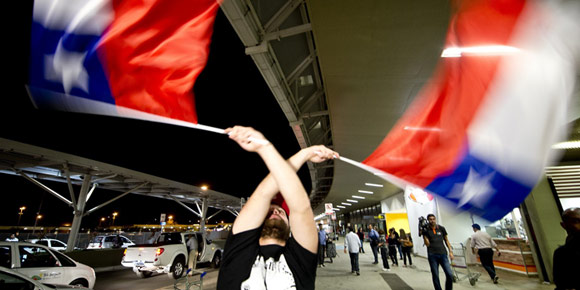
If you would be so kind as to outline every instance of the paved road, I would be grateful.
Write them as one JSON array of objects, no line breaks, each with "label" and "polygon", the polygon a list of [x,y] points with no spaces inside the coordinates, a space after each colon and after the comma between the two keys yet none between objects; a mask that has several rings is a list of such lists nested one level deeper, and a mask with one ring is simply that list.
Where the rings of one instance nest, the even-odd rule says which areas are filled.
[{"label": "paved road", "polygon": [[[127,268],[127,269],[105,272],[96,273],[96,284],[93,290],[126,290],[130,289],[149,290],[173,290],[175,280],[166,274],[155,274],[151,277],[147,278],[139,278],[133,273],[131,269]],[[207,267],[200,267],[198,270],[207,272],[203,282],[203,290],[215,290],[217,281],[218,270]],[[196,289],[192,287],[191,290]],[[179,288],[184,290],[186,288]]]}]

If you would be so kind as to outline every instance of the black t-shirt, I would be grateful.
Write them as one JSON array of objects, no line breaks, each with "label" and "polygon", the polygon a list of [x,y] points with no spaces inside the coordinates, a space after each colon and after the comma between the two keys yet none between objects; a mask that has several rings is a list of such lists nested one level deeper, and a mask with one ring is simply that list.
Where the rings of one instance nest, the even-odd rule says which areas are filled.
[{"label": "black t-shirt", "polygon": [[578,279],[578,273],[580,273],[580,236],[573,237],[569,236],[565,245],[555,250],[553,257],[553,272],[554,282],[556,286],[556,290],[565,289],[580,289],[580,279]]},{"label": "black t-shirt", "polygon": [[429,240],[430,244],[428,248],[428,254],[447,254],[447,250],[446,250],[444,237],[447,236],[446,230],[443,226],[437,225],[435,229],[429,227],[429,230],[423,232],[423,235]]},{"label": "black t-shirt", "polygon": [[[307,250],[297,243],[293,236],[288,239],[285,246],[274,245],[260,246],[259,241],[262,227],[229,236],[226,242],[222,263],[218,277],[217,290],[240,289],[244,290],[251,289],[314,289],[317,263],[317,255]],[[255,287],[258,283],[262,286]]]}]

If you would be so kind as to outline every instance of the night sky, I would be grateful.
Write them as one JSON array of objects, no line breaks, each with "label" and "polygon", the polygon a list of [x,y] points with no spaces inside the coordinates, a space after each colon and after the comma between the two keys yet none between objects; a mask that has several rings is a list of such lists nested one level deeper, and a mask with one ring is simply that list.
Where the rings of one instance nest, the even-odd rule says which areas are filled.
[{"label": "night sky", "polygon": [[[4,55],[9,55],[3,69],[8,72],[0,103],[0,137],[47,148],[123,167],[168,179],[198,186],[206,183],[213,190],[240,197],[247,197],[267,173],[267,169],[256,154],[245,152],[224,135],[152,122],[110,117],[51,111],[42,111],[35,109],[29,99],[25,89],[28,77],[29,32],[32,14],[32,1],[18,1],[18,7],[11,10],[19,15],[6,32],[5,38],[13,41],[12,45],[3,45]],[[220,128],[238,125],[251,126],[261,131],[278,149],[283,156],[288,157],[300,149],[288,122],[251,58],[244,54],[244,46],[220,9],[216,20],[208,64],[194,86],[199,123]],[[20,225],[33,225],[36,211],[41,205],[42,225],[56,226],[72,222],[72,209],[47,192],[21,177],[0,174],[0,194],[2,201],[0,208],[0,225],[16,225],[20,206],[27,206]],[[187,223],[198,220],[196,216],[175,202],[131,194],[100,209],[83,220],[83,227],[95,227],[100,218],[110,216],[113,211],[120,212],[114,224],[154,223],[161,213],[173,214],[177,223]],[[85,208],[90,209],[121,193],[97,189]],[[44,181],[42,182],[65,197],[69,196],[66,184]],[[308,192],[310,189],[310,178],[304,166],[299,174]],[[234,221],[230,213],[216,215],[216,220]],[[209,209],[208,216],[216,210]],[[81,187],[74,187],[77,194]]]}]

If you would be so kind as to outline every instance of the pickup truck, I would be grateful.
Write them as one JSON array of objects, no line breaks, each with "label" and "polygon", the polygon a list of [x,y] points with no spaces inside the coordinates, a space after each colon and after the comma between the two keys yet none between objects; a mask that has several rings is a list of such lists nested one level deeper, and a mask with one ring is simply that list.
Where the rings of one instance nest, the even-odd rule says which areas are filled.
[{"label": "pickup truck", "polygon": [[145,278],[151,276],[153,272],[162,273],[166,273],[171,277],[177,279],[181,277],[187,268],[189,253],[186,243],[191,236],[197,239],[198,243],[198,252],[197,263],[211,262],[211,267],[218,268],[220,265],[225,241],[213,241],[206,238],[206,235],[200,232],[172,232],[168,233],[161,233],[155,240],[153,244],[149,244],[130,246],[125,251],[121,263],[124,267],[131,267],[138,277]]}]

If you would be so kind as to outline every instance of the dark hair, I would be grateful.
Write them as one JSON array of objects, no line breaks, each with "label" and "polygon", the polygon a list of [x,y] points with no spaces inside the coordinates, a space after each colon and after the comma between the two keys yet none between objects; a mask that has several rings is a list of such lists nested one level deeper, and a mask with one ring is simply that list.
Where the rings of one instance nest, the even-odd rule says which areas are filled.
[{"label": "dark hair", "polygon": [[354,229],[352,227],[348,227],[348,231],[350,232],[354,232]]},{"label": "dark hair", "polygon": [[580,214],[580,208],[576,207],[577,208],[569,208],[564,211],[562,215],[562,220],[565,224],[566,223],[570,222],[575,214]]},{"label": "dark hair", "polygon": [[427,217],[428,220],[430,218],[428,217],[434,216],[432,217],[436,218],[434,214],[428,214]]},{"label": "dark hair", "polygon": [[480,225],[475,223],[475,224],[472,225],[472,228],[477,228],[475,229],[481,230],[481,229]]}]

